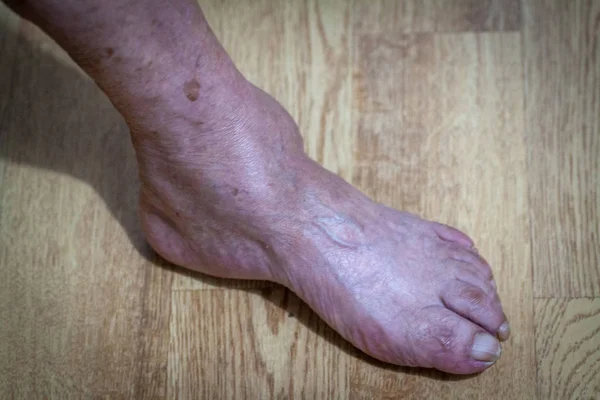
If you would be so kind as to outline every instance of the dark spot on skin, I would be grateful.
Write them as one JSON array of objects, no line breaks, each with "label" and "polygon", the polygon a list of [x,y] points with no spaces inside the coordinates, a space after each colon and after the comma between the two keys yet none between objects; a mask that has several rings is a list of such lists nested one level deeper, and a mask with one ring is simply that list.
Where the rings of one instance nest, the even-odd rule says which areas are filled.
[{"label": "dark spot on skin", "polygon": [[262,248],[267,249],[270,247],[264,242],[260,240],[259,239],[258,243]]},{"label": "dark spot on skin", "polygon": [[239,192],[239,189],[237,188],[233,188],[232,190],[232,194],[233,196],[237,196]]},{"label": "dark spot on skin", "polygon": [[111,58],[112,57],[114,53],[114,49],[113,49],[109,47],[105,49],[105,55],[107,59]]},{"label": "dark spot on skin", "polygon": [[199,95],[200,85],[198,81],[194,78],[185,83],[183,89],[185,95],[188,99],[189,100],[193,102],[197,100]]},{"label": "dark spot on skin", "polygon": [[179,217],[180,217],[180,213],[178,212],[176,212],[176,216]]}]

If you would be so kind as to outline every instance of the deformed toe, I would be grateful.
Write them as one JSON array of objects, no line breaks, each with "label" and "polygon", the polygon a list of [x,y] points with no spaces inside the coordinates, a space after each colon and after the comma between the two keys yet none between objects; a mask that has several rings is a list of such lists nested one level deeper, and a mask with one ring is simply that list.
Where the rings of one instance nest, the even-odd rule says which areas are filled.
[{"label": "deformed toe", "polygon": [[500,329],[507,320],[497,296],[492,296],[482,290],[478,287],[461,281],[456,281],[450,286],[446,288],[445,292],[441,294],[441,298],[446,307],[463,317],[481,326],[489,332],[502,338],[507,333],[504,331],[500,334]]}]

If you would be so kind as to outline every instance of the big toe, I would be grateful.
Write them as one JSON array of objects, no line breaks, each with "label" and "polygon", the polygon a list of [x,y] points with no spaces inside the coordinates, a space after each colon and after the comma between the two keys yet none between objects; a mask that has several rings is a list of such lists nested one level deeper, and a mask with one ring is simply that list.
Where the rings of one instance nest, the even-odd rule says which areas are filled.
[{"label": "big toe", "polygon": [[416,325],[417,329],[413,332],[415,339],[416,351],[420,353],[421,365],[435,368],[442,371],[457,374],[470,374],[480,372],[491,366],[499,359],[501,352],[501,346],[497,338],[476,324],[445,308],[436,306],[425,309],[421,314],[420,323]]}]

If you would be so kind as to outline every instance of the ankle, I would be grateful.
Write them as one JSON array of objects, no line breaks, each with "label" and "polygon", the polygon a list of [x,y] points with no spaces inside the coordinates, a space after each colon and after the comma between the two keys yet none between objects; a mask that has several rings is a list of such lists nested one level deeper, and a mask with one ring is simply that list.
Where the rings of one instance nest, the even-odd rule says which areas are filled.
[{"label": "ankle", "polygon": [[176,66],[169,63],[157,66],[160,62],[149,64],[136,80],[130,81],[126,87],[104,88],[112,102],[127,121],[133,135],[150,135],[150,139],[160,139],[162,133],[172,135],[173,128],[179,125],[183,127],[187,125],[199,131],[211,129],[210,125],[218,119],[230,116],[240,109],[243,97],[250,85],[227,57],[225,61],[216,57],[222,66],[219,70],[204,69],[193,66]]},{"label": "ankle", "polygon": [[232,191],[236,189],[241,193],[254,193],[268,194],[270,181],[276,182],[282,174],[293,175],[299,165],[305,165],[306,156],[303,150],[302,139],[293,120],[275,100],[242,78],[227,82],[215,89],[213,98],[202,98],[193,103],[185,99],[191,105],[186,110],[169,104],[156,113],[149,113],[142,118],[134,119],[129,122],[141,173],[149,179],[173,179],[172,175],[188,175],[197,180],[195,184],[219,186],[225,178]]}]

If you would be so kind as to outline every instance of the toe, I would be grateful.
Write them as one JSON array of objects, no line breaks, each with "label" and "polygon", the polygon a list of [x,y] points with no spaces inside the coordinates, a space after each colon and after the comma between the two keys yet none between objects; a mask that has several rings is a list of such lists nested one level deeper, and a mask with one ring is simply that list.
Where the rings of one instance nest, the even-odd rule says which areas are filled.
[{"label": "toe", "polygon": [[473,240],[468,236],[462,232],[456,229],[444,224],[434,222],[433,226],[436,233],[441,239],[450,242],[455,243],[468,248],[473,248],[474,244]]},{"label": "toe", "polygon": [[498,297],[494,291],[482,290],[481,285],[476,285],[458,280],[455,281],[446,288],[441,296],[443,303],[451,310],[463,317],[479,325],[494,335],[497,335],[501,340],[505,340],[508,336],[508,324],[500,302]]},{"label": "toe", "polygon": [[457,374],[470,374],[480,372],[491,366],[499,359],[501,351],[500,342],[493,336],[477,325],[449,310],[442,307],[433,307],[423,311],[422,316],[425,320],[419,327],[416,334],[419,339],[417,343],[425,358],[424,363],[442,371]]},{"label": "toe", "polygon": [[450,259],[445,264],[445,268],[453,268],[453,277],[458,280],[465,281],[473,284],[482,288],[487,292],[489,290],[494,293],[497,291],[494,280],[493,274],[489,265],[463,261],[459,261],[455,259]]},{"label": "toe", "polygon": [[455,245],[446,245],[449,247],[448,252],[450,258],[456,261],[469,264],[476,268],[479,274],[480,274],[488,280],[493,280],[493,272],[488,262],[480,255],[476,252],[470,250],[463,247],[459,247]]}]

